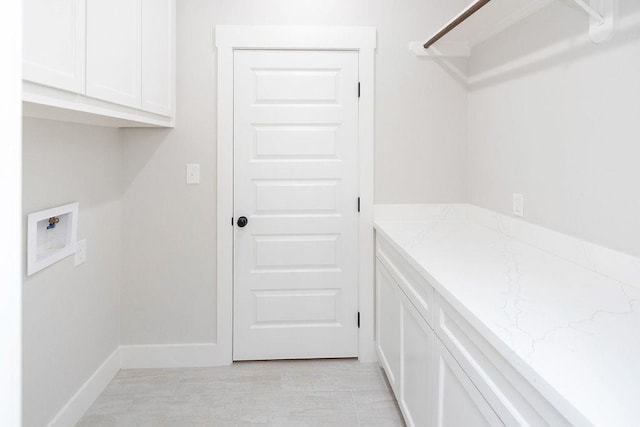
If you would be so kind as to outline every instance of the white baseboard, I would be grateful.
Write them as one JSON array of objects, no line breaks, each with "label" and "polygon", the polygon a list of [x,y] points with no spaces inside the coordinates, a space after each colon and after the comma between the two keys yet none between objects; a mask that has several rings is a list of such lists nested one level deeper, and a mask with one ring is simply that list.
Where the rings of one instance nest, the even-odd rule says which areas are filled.
[{"label": "white baseboard", "polygon": [[231,354],[223,351],[219,345],[208,343],[200,344],[151,345],[124,345],[120,347],[121,355],[121,369],[148,368],[176,368],[221,366],[230,365],[232,362]]},{"label": "white baseboard", "polygon": [[65,427],[74,426],[108,385],[120,369],[147,368],[175,368],[219,366],[228,365],[232,363],[230,352],[221,351],[221,347],[214,344],[149,345],[138,345],[120,346],[111,354],[56,415],[50,423],[48,427]]},{"label": "white baseboard", "polygon": [[74,426],[80,419],[115,376],[118,372],[120,368],[120,348],[116,348],[113,352],[71,398],[64,407],[60,410],[49,424],[49,427],[65,427]]}]

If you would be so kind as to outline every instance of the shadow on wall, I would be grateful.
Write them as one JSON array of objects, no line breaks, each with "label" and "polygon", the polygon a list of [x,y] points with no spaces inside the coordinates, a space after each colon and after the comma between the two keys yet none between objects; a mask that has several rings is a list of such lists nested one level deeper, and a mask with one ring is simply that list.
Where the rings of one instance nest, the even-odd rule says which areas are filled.
[{"label": "shadow on wall", "polygon": [[[558,66],[566,66],[583,57],[600,53],[603,48],[610,49],[624,46],[640,39],[640,2],[626,0],[621,2],[618,27],[612,39],[599,44],[594,43],[589,37],[589,19],[584,12],[575,8],[569,2],[554,2],[541,11],[491,40],[492,52],[498,52],[497,56],[484,55],[482,44],[477,47],[470,61],[471,75],[468,80],[469,89],[474,90],[516,78],[523,75]],[[544,22],[545,26],[541,29],[540,22]]]},{"label": "shadow on wall", "polygon": [[[62,204],[74,201],[78,194],[71,189],[78,188],[84,193],[83,208],[94,207],[121,199],[117,182],[120,178],[119,174],[114,174],[120,159],[110,158],[99,163],[94,161],[102,155],[115,156],[120,150],[113,144],[119,144],[118,133],[116,129],[24,117],[23,122],[23,203],[27,212],[36,211],[52,207],[52,203]],[[105,182],[104,188],[90,190],[95,183],[79,180],[78,177],[89,177],[99,175]]]},{"label": "shadow on wall", "polygon": [[[136,147],[128,147],[128,151],[135,151],[136,155],[128,155],[126,152],[123,156],[123,170],[128,172],[133,171],[133,173],[123,173],[122,180],[122,185],[123,191],[126,191],[139,174],[143,172],[145,168],[151,161],[156,153],[167,140],[170,133],[174,129],[162,128],[151,128],[133,129],[133,128],[120,131],[128,133],[125,142]],[[136,138],[135,134],[141,134],[145,136],[144,138]]]},{"label": "shadow on wall", "polygon": [[465,58],[430,57],[421,56],[416,58],[418,60],[424,62],[431,62],[439,64],[446,73],[462,87],[466,88],[468,80],[467,74],[468,72],[469,59]]}]

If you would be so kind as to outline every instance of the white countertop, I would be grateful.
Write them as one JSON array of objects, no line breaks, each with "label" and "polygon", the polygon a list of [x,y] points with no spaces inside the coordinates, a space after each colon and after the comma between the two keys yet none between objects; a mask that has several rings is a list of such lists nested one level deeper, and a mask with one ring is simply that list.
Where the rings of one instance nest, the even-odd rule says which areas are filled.
[{"label": "white countertop", "polygon": [[462,219],[435,218],[418,220],[414,214],[411,219],[376,219],[375,224],[378,233],[390,241],[485,338],[562,413],[573,423],[603,426],[640,426],[640,288],[608,277],[516,239],[503,232],[486,227],[464,215]]}]

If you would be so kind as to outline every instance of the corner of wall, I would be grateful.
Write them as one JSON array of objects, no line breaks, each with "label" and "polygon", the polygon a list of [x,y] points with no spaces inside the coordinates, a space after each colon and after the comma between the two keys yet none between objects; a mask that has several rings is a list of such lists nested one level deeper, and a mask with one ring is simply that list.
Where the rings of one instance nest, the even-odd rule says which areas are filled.
[{"label": "corner of wall", "polygon": [[466,185],[466,191],[464,203],[471,203],[471,191],[470,168],[470,143],[471,139],[470,130],[470,126],[471,104],[471,92],[470,87],[467,83],[466,90],[466,109],[465,132],[465,163],[463,168],[464,178]]},{"label": "corner of wall", "polygon": [[122,344],[122,337],[123,333],[122,328],[123,306],[124,267],[123,269],[124,259],[124,194],[125,190],[124,185],[124,158],[125,154],[124,150],[125,138],[125,128],[118,128],[118,139],[120,146],[120,169],[119,173],[120,181],[120,221],[121,225],[120,230],[120,270],[119,274],[120,278],[120,282],[118,291],[119,295],[118,298],[119,302],[118,315],[118,343],[120,347]]},{"label": "corner of wall", "polygon": [[119,371],[121,363],[120,356],[120,346],[114,350],[114,351],[98,368],[71,398],[63,408],[59,411],[48,425],[51,427],[65,427],[75,425],[82,417]]}]

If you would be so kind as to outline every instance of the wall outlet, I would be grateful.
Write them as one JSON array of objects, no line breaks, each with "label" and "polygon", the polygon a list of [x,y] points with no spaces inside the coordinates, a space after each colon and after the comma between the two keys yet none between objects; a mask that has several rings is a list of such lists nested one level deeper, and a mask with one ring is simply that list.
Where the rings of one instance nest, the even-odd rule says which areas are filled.
[{"label": "wall outlet", "polygon": [[518,193],[513,193],[513,213],[514,215],[522,217],[524,214],[524,204],[523,195]]},{"label": "wall outlet", "polygon": [[186,183],[189,184],[199,184],[200,182],[200,165],[198,164],[187,164],[186,167]]},{"label": "wall outlet", "polygon": [[87,256],[87,244],[86,239],[81,239],[83,240],[78,241],[76,245],[75,261],[75,265],[76,267],[86,262]]}]

